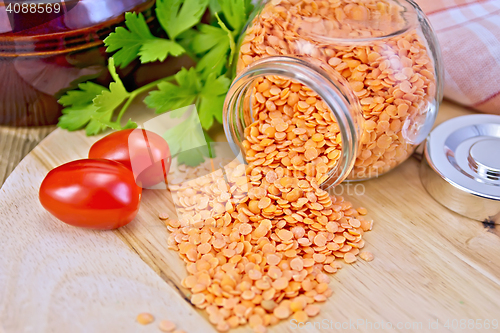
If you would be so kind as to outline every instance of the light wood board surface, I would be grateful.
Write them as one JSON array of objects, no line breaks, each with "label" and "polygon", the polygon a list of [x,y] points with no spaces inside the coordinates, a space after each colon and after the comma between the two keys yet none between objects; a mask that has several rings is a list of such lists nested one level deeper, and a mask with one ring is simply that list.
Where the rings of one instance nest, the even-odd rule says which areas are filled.
[{"label": "light wood board surface", "polygon": [[57,127],[53,126],[33,127],[31,128],[0,126],[0,188],[5,180],[24,157],[50,133]]},{"label": "light wood board surface", "polygon": [[[38,188],[46,173],[57,165],[86,156],[90,145],[98,138],[86,138],[83,132],[73,133],[57,130],[51,134],[22,161],[0,190],[0,332],[14,333],[23,332],[160,332],[157,325],[160,319],[170,319],[189,333],[215,332],[203,313],[196,310],[186,298],[187,291],[180,286],[180,281],[187,273],[177,253],[167,249],[167,230],[157,216],[170,204],[161,191],[145,191],[139,215],[131,224],[116,231],[92,231],[66,226],[44,211],[38,201]],[[391,329],[404,332],[495,332],[500,330],[471,328],[462,329],[444,328],[445,322],[455,319],[500,321],[500,239],[497,229],[452,213],[437,203],[424,191],[418,175],[419,161],[413,156],[399,168],[380,178],[361,183],[365,190],[363,194],[349,199],[369,210],[368,217],[375,220],[374,230],[366,234],[366,249],[375,254],[375,260],[369,263],[359,260],[331,276],[331,284],[334,294],[322,307],[320,315],[313,319],[317,328],[306,332],[375,332],[378,324],[407,325],[408,329]],[[470,112],[449,103],[444,103],[437,122]],[[134,321],[139,312],[150,312],[157,318],[156,323],[142,327]],[[271,328],[269,332],[297,332],[292,323],[287,321]],[[434,323],[439,322],[437,329],[429,329],[429,321]],[[318,328],[320,323],[331,327]],[[236,332],[251,331],[248,327]],[[358,327],[349,324],[358,322]]]}]

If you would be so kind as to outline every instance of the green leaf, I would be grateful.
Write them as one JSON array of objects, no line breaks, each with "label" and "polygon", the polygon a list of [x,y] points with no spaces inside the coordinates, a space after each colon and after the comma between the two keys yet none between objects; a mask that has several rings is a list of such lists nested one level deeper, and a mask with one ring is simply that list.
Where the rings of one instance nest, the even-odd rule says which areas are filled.
[{"label": "green leaf", "polygon": [[[109,90],[105,90],[94,98],[93,105],[97,108],[96,112],[91,115],[91,118],[95,121],[101,124],[104,128],[109,127],[116,130],[120,130],[124,128],[120,125],[120,117],[114,122],[111,121],[113,117],[114,111],[117,108],[129,98],[131,94],[127,92],[121,80],[116,71],[114,58],[113,57],[108,60],[108,69],[115,82],[110,83]],[[127,122],[127,126],[131,126],[131,124]]]},{"label": "green leaf", "polygon": [[96,135],[103,131],[107,126],[101,122],[92,118],[96,113],[96,107],[91,104],[84,106],[77,106],[63,109],[63,115],[59,119],[58,126],[69,131],[75,131],[80,129],[86,126],[86,134],[89,136]]},{"label": "green leaf", "polygon": [[214,15],[216,13],[221,11],[222,9],[220,5],[218,0],[209,0],[209,6],[210,12]]},{"label": "green leaf", "polygon": [[86,105],[79,105],[71,107],[68,107],[62,110],[63,115],[59,119],[58,126],[69,131],[73,131],[78,130],[82,128],[90,122],[92,116],[95,112],[97,108],[91,104]]},{"label": "green leaf", "polygon": [[125,89],[122,84],[114,82],[110,83],[110,89],[104,91],[100,94],[94,99],[94,105],[98,108],[97,112],[111,112],[111,113],[129,97],[129,93]]},{"label": "green leaf", "polygon": [[63,115],[59,120],[58,126],[71,131],[77,130],[85,126],[87,135],[94,135],[98,134],[108,127],[116,130],[120,130],[126,128],[134,128],[138,125],[130,120],[123,128],[120,124],[120,115],[114,123],[112,120],[114,110],[130,97],[116,71],[114,64],[114,58],[110,58],[108,66],[109,71],[112,77],[116,81],[111,83],[108,89],[93,83],[89,82],[79,85],[80,90],[71,91],[61,98],[59,102],[67,107],[62,111]]},{"label": "green leaf", "polygon": [[191,45],[191,49],[197,54],[201,54],[206,52],[213,48],[221,43],[227,43],[227,33],[223,29],[205,24],[201,24],[197,27],[199,32],[193,39]]},{"label": "green leaf", "polygon": [[97,135],[103,131],[107,128],[107,126],[101,122],[94,119],[91,119],[91,120],[87,126],[86,125],[85,131],[87,136],[93,136]]},{"label": "green leaf", "polygon": [[92,103],[92,100],[99,94],[107,88],[89,81],[78,85],[78,90],[69,91],[64,95],[60,98],[58,102],[62,105],[66,107],[73,105],[73,106],[80,105],[85,106]]},{"label": "green leaf", "polygon": [[184,48],[186,52],[190,56],[195,53],[192,49],[191,47],[193,44],[193,39],[199,34],[198,30],[194,29],[189,29],[177,36],[176,42]]},{"label": "green leaf", "polygon": [[226,95],[230,85],[230,80],[224,76],[217,77],[213,72],[208,77],[200,95],[199,115],[201,124],[204,129],[207,130],[211,128],[214,122],[214,118],[221,122],[222,115],[225,96]]},{"label": "green leaf", "polygon": [[220,75],[224,69],[227,62],[227,57],[229,49],[229,44],[226,38],[226,42],[222,42],[216,46],[211,49],[207,54],[203,56],[196,66],[196,70],[201,73],[203,77],[207,77],[209,74],[213,73],[217,75]]},{"label": "green leaf", "polygon": [[108,127],[115,130],[133,129],[138,127],[137,123],[133,122],[130,118],[128,121],[125,126],[121,126],[121,124],[117,121],[113,122],[111,121],[112,113],[111,114],[107,113],[96,113],[92,115],[92,119],[101,124],[104,128]]},{"label": "green leaf", "polygon": [[163,136],[169,145],[172,156],[176,156],[178,163],[193,166],[199,165],[200,163],[204,161],[204,156],[209,156],[209,151],[207,141],[204,133],[200,126],[197,113],[189,107],[187,109],[183,109],[183,112],[192,112],[186,119],[176,126],[166,131]]},{"label": "green leaf", "polygon": [[121,128],[121,129],[125,130],[123,129],[134,129],[138,127],[137,123],[133,121],[130,119],[129,119],[126,124],[126,125]]},{"label": "green leaf", "polygon": [[225,18],[234,31],[240,32],[247,20],[248,19],[247,14],[247,8],[249,7],[250,1],[246,0],[219,0],[219,4],[221,8]]},{"label": "green leaf", "polygon": [[205,161],[205,157],[210,157],[210,155],[209,151],[207,147],[200,147],[198,148],[185,151],[182,152],[177,155],[177,161],[179,164],[183,164],[194,167],[197,166]]},{"label": "green leaf", "polygon": [[58,102],[66,107],[62,111],[63,115],[59,119],[58,126],[69,131],[76,131],[86,126],[86,135],[96,135],[106,128],[107,126],[92,118],[97,114],[97,107],[91,102],[97,95],[109,90],[104,87],[91,82],[79,84],[79,90],[68,91]]},{"label": "green leaf", "polygon": [[178,109],[195,103],[198,108],[199,116],[202,127],[207,130],[214,124],[214,118],[220,121],[222,117],[222,112],[224,100],[230,84],[230,80],[224,76],[217,76],[215,72],[210,73],[204,83],[201,81],[196,71],[192,68],[188,70],[182,69],[175,77],[178,85],[167,82],[162,83],[158,85],[159,90],[151,92],[149,96],[145,99],[146,104],[151,108],[155,108],[157,113],[161,113],[173,110],[170,117],[177,118],[183,115],[183,111],[175,111]]},{"label": "green leaf", "polygon": [[201,88],[201,83],[194,68],[187,70],[184,67],[180,72],[175,75],[177,85],[167,82],[160,83],[158,86],[158,90],[150,93],[148,97],[146,97],[145,102],[148,107],[156,109],[156,113],[162,113],[193,104]]},{"label": "green leaf", "polygon": [[154,36],[152,35],[142,14],[135,14],[129,12],[125,14],[125,22],[127,29],[120,27],[116,28],[115,32],[110,34],[104,41],[107,47],[106,52],[112,52],[117,51],[114,55],[116,65],[120,65],[121,68],[125,67],[137,57],[140,51],[142,46],[147,40],[154,39]]},{"label": "green leaf", "polygon": [[224,95],[226,94],[231,83],[231,80],[224,76],[217,77],[213,72],[211,75],[209,75],[203,88],[201,92],[202,96],[220,95]]},{"label": "green leaf", "polygon": [[104,90],[101,94],[97,95],[93,101],[94,106],[96,106],[98,113],[104,112],[105,113],[109,113],[112,115],[114,110],[126,100],[130,95],[126,90],[121,80],[117,74],[116,69],[114,65],[114,58],[110,58],[109,61],[108,68],[111,75],[115,81],[110,84],[109,90]]},{"label": "green leaf", "polygon": [[194,68],[190,68],[188,71],[186,68],[182,68],[175,76],[177,83],[181,86],[193,91],[200,91],[201,89],[201,83],[196,72]]},{"label": "green leaf", "polygon": [[115,130],[120,130],[121,126],[116,122],[111,122],[111,119],[113,115],[113,112],[95,112],[92,116],[92,120],[96,121],[97,122],[102,126],[102,130],[103,130],[109,127]]},{"label": "green leaf", "polygon": [[234,40],[233,34],[222,21],[218,15],[217,13],[216,16],[218,23],[224,31],[226,31],[228,37],[230,50],[231,50],[229,58],[229,65],[231,65],[236,51],[236,44]]},{"label": "green leaf", "polygon": [[158,0],[157,3],[156,14],[161,25],[167,33],[171,40],[175,40],[178,35],[199,23],[207,7],[209,0]]},{"label": "green leaf", "polygon": [[224,96],[215,96],[211,97],[202,98],[200,102],[199,114],[200,120],[202,127],[206,130],[210,129],[213,125],[214,121],[214,117],[218,114],[222,114],[223,105],[225,100]]},{"label": "green leaf", "polygon": [[114,57],[110,57],[108,61],[108,70],[112,78],[115,82],[120,82],[118,83],[122,84],[122,82],[118,74],[117,75],[116,67],[115,62],[116,64]]},{"label": "green leaf", "polygon": [[177,43],[166,39],[160,38],[155,38],[150,40],[146,40],[140,49],[139,53],[141,63],[145,63],[157,61],[161,61],[162,62],[170,55],[177,57],[184,53],[185,51],[183,47]]},{"label": "green leaf", "polygon": [[177,109],[189,105],[193,103],[197,95],[196,93],[192,91],[186,90],[179,86],[168,82],[158,84],[158,91],[153,91],[145,98],[145,102],[148,107],[156,109],[156,113],[162,113]]},{"label": "green leaf", "polygon": [[[155,37],[151,32],[143,14],[125,13],[125,27],[119,27],[105,39],[105,43],[108,52],[114,52],[114,57],[109,60],[109,70],[114,81],[107,88],[91,82],[80,84],[78,89],[66,92],[58,101],[65,107],[59,122],[60,127],[73,130],[85,127],[88,135],[94,135],[109,127],[114,129],[133,128],[137,126],[131,119],[123,128],[120,123],[123,114],[132,100],[141,93],[157,86],[159,90],[151,92],[145,100],[146,104],[160,113],[172,110],[171,117],[180,117],[184,113],[177,109],[193,104],[197,106],[199,117],[199,123],[204,130],[210,128],[215,121],[222,122],[222,111],[224,99],[229,86],[229,75],[236,48],[236,40],[245,24],[252,6],[252,0],[157,0],[156,12],[159,21],[170,39]],[[186,52],[195,63],[196,67],[188,70],[183,69],[175,75],[175,84],[170,79],[154,82],[129,93],[125,88],[114,66],[125,67],[139,56],[142,63],[157,61],[164,61],[170,56],[179,56]],[[210,24],[199,24],[208,7],[215,19],[210,17]],[[190,154],[182,152],[181,159],[189,159]],[[118,115],[114,120],[115,111],[120,108]],[[191,157],[191,162],[196,159]]]},{"label": "green leaf", "polygon": [[197,55],[203,55],[196,67],[198,72],[202,73],[202,77],[206,78],[211,73],[215,73],[216,75],[220,75],[228,62],[228,55],[231,50],[235,49],[234,40],[232,35],[223,22],[219,20],[220,28],[204,24],[198,25],[199,34],[194,37],[190,47]]}]

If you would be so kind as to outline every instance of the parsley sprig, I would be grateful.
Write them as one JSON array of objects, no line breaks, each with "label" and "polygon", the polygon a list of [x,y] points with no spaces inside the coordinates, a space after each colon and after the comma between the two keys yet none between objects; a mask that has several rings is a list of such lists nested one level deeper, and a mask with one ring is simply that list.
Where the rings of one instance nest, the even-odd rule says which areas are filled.
[{"label": "parsley sprig", "polygon": [[[105,39],[106,51],[113,54],[108,63],[108,68],[113,80],[107,87],[89,81],[80,84],[76,90],[68,91],[59,101],[65,108],[57,126],[72,131],[84,128],[87,135],[96,135],[109,128],[116,130],[138,127],[130,118],[124,125],[122,118],[134,99],[142,93],[152,90],[143,102],[148,106],[155,109],[157,113],[163,113],[193,104],[197,107],[199,119],[204,130],[209,130],[216,122],[221,123],[223,103],[233,77],[232,61],[236,52],[236,43],[253,8],[250,0],[156,0],[156,15],[166,38],[155,36],[149,28],[143,14],[125,13],[125,27],[119,27]],[[132,91],[127,91],[114,66],[125,67],[138,58],[142,64],[157,61],[163,62],[169,57],[178,57],[183,55],[191,57],[196,64],[193,68],[184,68],[174,75],[151,83]],[[198,133],[189,133],[190,123],[194,117],[188,117],[183,123],[184,133],[168,132],[164,135],[171,147],[171,152],[179,152],[178,161],[192,166],[202,162],[199,157],[189,156],[189,152],[185,152],[182,146],[184,142],[190,143],[203,141]],[[201,23],[208,11],[210,19]],[[211,140],[205,132],[204,142]],[[182,136],[185,140],[180,140],[177,136]]]}]

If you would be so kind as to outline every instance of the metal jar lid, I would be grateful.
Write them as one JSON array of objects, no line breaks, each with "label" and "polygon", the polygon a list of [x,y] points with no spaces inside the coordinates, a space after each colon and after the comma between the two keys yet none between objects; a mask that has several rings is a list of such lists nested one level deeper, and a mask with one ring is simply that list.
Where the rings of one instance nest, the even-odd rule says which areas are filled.
[{"label": "metal jar lid", "polygon": [[434,199],[449,209],[467,217],[484,222],[500,224],[500,116],[492,115],[469,115],[451,119],[436,127],[429,136],[425,145],[425,152],[420,171],[421,180],[425,188]]}]

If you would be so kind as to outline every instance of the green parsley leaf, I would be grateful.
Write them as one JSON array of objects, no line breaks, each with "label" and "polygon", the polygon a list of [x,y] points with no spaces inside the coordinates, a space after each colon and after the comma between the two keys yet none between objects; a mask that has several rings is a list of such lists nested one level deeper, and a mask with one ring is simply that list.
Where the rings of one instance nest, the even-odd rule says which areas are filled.
[{"label": "green parsley leaf", "polygon": [[180,86],[169,82],[159,83],[157,91],[153,91],[146,97],[144,101],[148,107],[156,109],[156,113],[162,113],[177,109],[184,106],[189,105],[193,103],[196,97],[196,93],[190,90],[187,90]]},{"label": "green parsley leaf", "polygon": [[207,147],[205,146],[206,147],[201,147],[185,151],[182,152],[177,155],[177,161],[179,164],[183,164],[194,167],[204,162],[205,158],[206,157],[210,157],[209,151]]},{"label": "green parsley leaf", "polygon": [[142,14],[138,14],[127,12],[125,15],[125,24],[127,28],[121,27],[117,27],[114,33],[112,33],[103,41],[107,47],[106,52],[112,52],[117,51],[113,56],[117,66],[125,67],[137,57],[144,42],[154,38],[150,31],[148,26]]},{"label": "green parsley leaf", "polygon": [[66,107],[71,106],[82,105],[86,105],[91,104],[94,98],[103,91],[107,89],[106,88],[98,84],[88,81],[90,82],[80,83],[78,86],[79,90],[73,90],[69,91],[58,100],[60,104]]},{"label": "green parsley leaf", "polygon": [[214,142],[205,131],[204,134],[206,145],[202,146],[196,148],[181,152],[177,156],[177,162],[180,164],[185,164],[189,166],[197,166],[206,160],[204,158],[215,158],[215,152],[210,144]]},{"label": "green parsley leaf", "polygon": [[[157,18],[169,38],[159,38],[152,34],[145,19],[142,14],[126,13],[125,27],[119,27],[104,41],[108,52],[114,52],[114,58],[110,59],[109,68],[113,81],[107,88],[90,82],[79,85],[79,89],[67,92],[59,101],[65,108],[59,122],[60,127],[73,130],[85,127],[88,135],[94,135],[109,127],[113,129],[134,128],[138,125],[129,119],[125,126],[121,126],[121,117],[134,98],[154,87],[158,88],[145,99],[145,103],[159,113],[170,111],[170,118],[178,118],[183,116],[187,106],[195,104],[197,111],[165,135],[180,164],[197,165],[210,155],[210,139],[204,131],[212,127],[215,121],[222,122],[222,112],[224,100],[232,77],[232,61],[236,52],[236,42],[252,8],[252,0],[157,0],[156,5]],[[141,63],[166,60],[169,55],[177,57],[185,53],[195,62],[195,68],[183,69],[171,77],[148,84],[131,92],[127,91],[116,71],[115,65],[125,67],[139,56]],[[211,14],[208,24],[199,24],[208,7]],[[115,110],[121,108],[115,121],[113,118]]]},{"label": "green parsley leaf", "polygon": [[112,77],[115,81],[110,84],[109,90],[104,90],[101,94],[97,95],[93,101],[93,105],[97,107],[97,112],[102,113],[111,113],[112,116],[113,111],[127,99],[131,95],[126,90],[121,80],[117,74],[116,69],[114,63],[114,58],[109,58],[108,68],[110,73]]},{"label": "green parsley leaf", "polygon": [[167,33],[170,39],[174,40],[183,32],[189,29],[199,23],[207,7],[209,0],[158,0],[156,4],[156,14],[161,25]]},{"label": "green parsley leaf", "polygon": [[204,156],[209,156],[209,151],[204,132],[201,128],[197,113],[189,107],[182,110],[184,112],[192,112],[186,119],[176,126],[166,131],[163,136],[169,145],[172,156],[177,157],[178,163],[193,166],[198,165],[204,161]]},{"label": "green parsley leaf", "polygon": [[220,28],[205,24],[201,24],[197,27],[199,32],[193,39],[191,46],[192,50],[197,54],[202,54],[208,51],[219,44],[227,41],[227,33]]},{"label": "green parsley leaf", "polygon": [[99,134],[104,131],[107,127],[108,126],[102,123],[102,122],[95,119],[92,119],[86,127],[85,130],[87,136],[94,136]]},{"label": "green parsley leaf", "polygon": [[130,95],[125,89],[122,83],[112,82],[110,86],[109,90],[105,90],[94,99],[94,105],[98,108],[97,112],[112,112],[127,99]]},{"label": "green parsley leaf", "polygon": [[152,91],[144,100],[148,107],[156,109],[156,113],[162,113],[193,104],[201,88],[201,83],[194,68],[188,70],[184,68],[174,76],[178,84],[177,85],[167,82],[159,83],[157,91]]},{"label": "green parsley leaf", "polygon": [[93,133],[97,134],[104,130],[108,128],[111,128],[117,130],[121,129],[121,127],[116,123],[112,123],[111,119],[112,119],[113,114],[112,110],[111,112],[97,112],[97,111],[91,115],[92,121],[96,122],[95,123],[95,129],[90,131]]},{"label": "green parsley leaf", "polygon": [[91,116],[95,113],[96,109],[91,103],[87,105],[78,105],[70,107],[67,107],[62,110],[63,115],[59,119],[58,126],[69,131],[73,131],[81,129],[91,121]]},{"label": "green parsley leaf", "polygon": [[129,118],[129,119],[125,125],[126,126],[121,127],[122,130],[129,129],[134,129],[138,127],[137,123],[133,121]]},{"label": "green parsley leaf", "polygon": [[157,113],[172,111],[171,117],[176,118],[181,117],[184,111],[178,109],[192,104],[196,104],[199,114],[201,125],[207,131],[213,124],[215,119],[221,122],[224,99],[230,84],[230,80],[224,76],[217,76],[213,71],[204,82],[199,78],[195,68],[190,69],[182,69],[175,77],[177,85],[169,82],[160,83],[158,86],[159,90],[151,92],[149,96],[145,98],[145,103],[151,108],[155,108]]},{"label": "green parsley leaf", "polygon": [[198,63],[196,67],[197,71],[201,73],[203,77],[207,77],[211,73],[215,73],[217,76],[221,74],[227,62],[227,56],[229,52],[230,44],[227,33],[222,28],[215,27],[208,25],[202,24],[198,26],[200,33],[194,37],[190,48],[198,55],[204,55]]},{"label": "green parsley leaf", "polygon": [[212,49],[204,56],[201,59],[196,66],[196,70],[201,73],[203,77],[207,77],[210,73],[214,73],[220,75],[223,71],[227,61],[228,47],[228,43],[221,43]]},{"label": "green parsley leaf", "polygon": [[105,91],[109,91],[105,87],[91,82],[78,84],[78,90],[69,91],[59,99],[59,103],[66,107],[62,111],[63,115],[59,119],[58,126],[69,131],[76,131],[86,126],[86,135],[96,135],[107,127],[93,118],[97,111],[97,107],[93,105],[93,99],[98,95]]},{"label": "green parsley leaf", "polygon": [[196,71],[192,68],[189,69],[183,68],[175,75],[176,82],[181,86],[185,87],[194,91],[199,91],[201,88],[201,83],[197,75]]},{"label": "green parsley leaf", "polygon": [[184,48],[180,45],[173,41],[153,36],[142,14],[126,13],[126,18],[125,23],[128,30],[123,27],[119,27],[104,40],[107,47],[107,52],[112,52],[117,51],[114,55],[115,63],[123,68],[129,64],[136,58],[140,56],[141,63],[146,63],[159,60],[164,61],[169,55],[178,56],[185,52]]},{"label": "green parsley leaf", "polygon": [[236,44],[234,40],[233,34],[227,27],[220,18],[218,14],[216,14],[216,17],[218,21],[218,23],[221,27],[227,33],[228,37],[230,50],[231,50],[229,58],[229,65],[231,65],[236,51]]},{"label": "green parsley leaf", "polygon": [[92,116],[93,120],[97,121],[98,123],[102,124],[103,128],[104,129],[108,127],[115,130],[134,129],[138,127],[137,123],[133,122],[130,118],[128,121],[125,126],[121,126],[119,122],[113,122],[111,121],[109,116],[112,116],[112,114],[106,113],[97,113]]},{"label": "green parsley leaf", "polygon": [[221,11],[222,9],[220,5],[218,0],[209,0],[209,8],[212,14],[214,15],[216,13]]},{"label": "green parsley leaf", "polygon": [[215,73],[211,73],[208,77],[202,90],[200,96],[199,116],[202,127],[206,130],[210,129],[214,122],[214,117],[222,124],[222,114],[225,97],[227,93],[230,84],[230,80],[224,76],[216,77]]},{"label": "green parsley leaf", "polygon": [[245,24],[248,18],[248,10],[250,6],[251,1],[247,0],[219,0],[219,4],[221,8],[225,18],[234,31],[239,33]]},{"label": "green parsley leaf", "polygon": [[194,29],[189,29],[177,36],[176,42],[184,48],[190,57],[194,60],[193,54],[196,53],[191,49],[191,45],[193,44],[193,39],[199,34],[198,30]]},{"label": "green parsley leaf", "polygon": [[185,50],[182,46],[175,42],[166,39],[160,38],[156,38],[154,39],[145,41],[138,53],[140,57],[141,63],[153,62],[158,60],[162,62],[170,55],[177,57],[185,52]]},{"label": "green parsley leaf", "polygon": [[[125,129],[120,125],[120,114],[115,122],[111,121],[113,116],[114,110],[127,100],[131,95],[125,88],[119,76],[116,71],[114,59],[113,57],[109,59],[108,65],[108,69],[115,82],[110,83],[109,90],[105,90],[94,98],[93,104],[97,109],[96,111],[91,118],[99,122],[104,126],[117,130]],[[130,128],[133,126],[137,127],[137,125],[130,120],[125,127]]]},{"label": "green parsley leaf", "polygon": [[62,110],[63,115],[59,119],[58,126],[69,131],[75,131],[85,127],[86,133],[87,136],[91,136],[96,135],[105,130],[108,126],[104,124],[99,120],[92,118],[99,115],[96,112],[97,108],[91,104],[83,106],[84,105],[66,108]]},{"label": "green parsley leaf", "polygon": [[114,59],[110,57],[108,67],[112,78],[116,81],[111,83],[109,89],[91,82],[84,83],[79,85],[79,90],[69,91],[58,102],[67,107],[62,110],[63,115],[59,119],[58,126],[69,131],[74,131],[86,127],[86,135],[97,135],[108,127],[118,130],[126,128],[134,128],[138,125],[130,120],[123,128],[120,124],[120,115],[115,122],[111,121],[113,116],[114,110],[130,97],[117,73],[114,64]]}]

